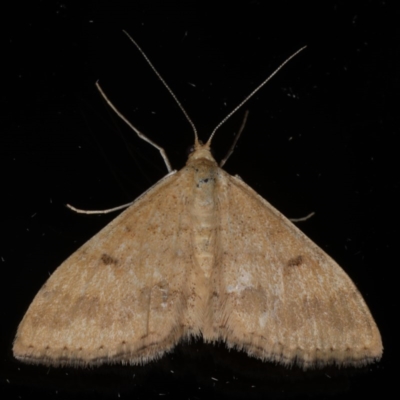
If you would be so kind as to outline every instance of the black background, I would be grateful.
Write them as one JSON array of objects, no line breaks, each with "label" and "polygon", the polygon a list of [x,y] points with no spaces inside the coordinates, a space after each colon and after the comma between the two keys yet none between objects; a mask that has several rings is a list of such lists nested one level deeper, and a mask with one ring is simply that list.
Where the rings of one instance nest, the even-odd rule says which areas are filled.
[{"label": "black background", "polygon": [[[400,76],[398,15],[394,1],[328,1],[310,2],[288,1],[144,1],[32,1],[19,3],[3,17],[2,73],[0,150],[2,239],[0,248],[1,282],[0,390],[1,399],[174,398],[196,399],[213,398],[351,398],[389,395],[395,373],[395,321],[398,315],[395,279],[399,269],[398,244],[398,101]],[[97,79],[118,108],[141,130],[166,149],[174,168],[180,169],[186,161],[186,150],[193,142],[193,135],[186,119],[122,30],[127,30],[148,55],[185,107],[198,128],[201,139],[206,139],[215,125],[288,56],[303,45],[308,46],[218,132],[213,143],[217,161],[223,157],[241,123],[245,109],[250,109],[249,121],[234,153],[224,168],[230,173],[238,175],[288,217],[299,217],[315,210],[316,216],[298,226],[344,268],[361,291],[381,331],[385,349],[382,361],[362,369],[330,369],[307,372],[260,362],[234,351],[227,352],[223,345],[183,344],[157,362],[135,367],[107,366],[92,369],[52,368],[25,365],[13,359],[11,348],[16,329],[33,297],[54,269],[69,255],[116,216],[90,216],[74,214],[64,207],[65,202],[86,209],[103,209],[130,202],[167,173],[158,152],[136,137],[108,108],[93,85]]]}]

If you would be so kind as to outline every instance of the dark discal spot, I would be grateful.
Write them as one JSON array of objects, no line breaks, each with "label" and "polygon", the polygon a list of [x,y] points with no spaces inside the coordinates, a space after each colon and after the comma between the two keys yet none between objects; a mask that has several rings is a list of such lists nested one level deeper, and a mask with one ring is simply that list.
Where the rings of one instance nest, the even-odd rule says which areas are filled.
[{"label": "dark discal spot", "polygon": [[103,253],[101,257],[101,260],[105,265],[116,264],[114,265],[118,264],[118,260],[114,258],[107,254]]},{"label": "dark discal spot", "polygon": [[302,255],[300,255],[298,256],[293,258],[288,261],[287,264],[288,267],[297,267],[304,263],[304,259]]},{"label": "dark discal spot", "polygon": [[219,296],[219,294],[218,293],[214,291],[212,294],[212,296],[218,298]]}]

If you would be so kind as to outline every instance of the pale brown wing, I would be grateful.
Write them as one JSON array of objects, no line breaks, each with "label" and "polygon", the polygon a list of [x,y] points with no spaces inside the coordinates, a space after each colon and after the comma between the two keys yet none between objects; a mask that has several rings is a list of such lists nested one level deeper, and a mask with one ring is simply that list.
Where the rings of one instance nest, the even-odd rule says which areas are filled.
[{"label": "pale brown wing", "polygon": [[[305,367],[328,363],[360,365],[380,358],[382,353],[382,344],[380,334],[367,306],[356,287],[341,267],[308,238],[286,218],[240,179],[233,177],[221,170],[218,197],[221,218],[219,236],[222,250],[220,264],[215,276],[215,286],[214,307],[219,339],[225,340],[230,347],[237,347],[263,360],[271,360],[286,364],[297,363]],[[210,336],[207,340],[216,340]]]},{"label": "pale brown wing", "polygon": [[85,365],[119,362],[126,363],[140,363],[156,358],[172,347],[185,334],[182,320],[187,294],[185,285],[191,263],[188,222],[185,216],[186,193],[191,186],[187,183],[188,175],[183,170],[166,177],[136,200],[133,204],[65,261],[46,282],[33,301],[19,326],[13,348],[15,357],[26,362],[56,365],[62,364]]}]

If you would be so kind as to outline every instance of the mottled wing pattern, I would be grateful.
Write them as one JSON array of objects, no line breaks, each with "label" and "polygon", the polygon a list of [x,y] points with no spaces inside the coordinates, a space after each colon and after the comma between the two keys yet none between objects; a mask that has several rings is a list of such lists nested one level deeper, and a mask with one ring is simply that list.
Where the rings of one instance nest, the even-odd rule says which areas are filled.
[{"label": "mottled wing pattern", "polygon": [[38,293],[19,326],[13,349],[16,358],[31,363],[87,365],[118,362],[127,363],[140,363],[156,358],[175,345],[184,334],[182,318],[188,293],[185,285],[191,262],[188,221],[184,211],[189,178],[184,170],[167,176],[136,200],[133,204],[65,261],[52,275]]},{"label": "mottled wing pattern", "polygon": [[214,308],[220,339],[226,341],[228,346],[243,349],[251,355],[264,360],[270,360],[288,364],[295,362],[305,367],[329,363],[360,365],[381,357],[382,351],[380,334],[367,306],[354,284],[341,267],[308,238],[284,216],[241,180],[220,170],[220,189],[217,194],[220,213],[219,239],[222,251],[218,269],[214,278],[217,298]]}]

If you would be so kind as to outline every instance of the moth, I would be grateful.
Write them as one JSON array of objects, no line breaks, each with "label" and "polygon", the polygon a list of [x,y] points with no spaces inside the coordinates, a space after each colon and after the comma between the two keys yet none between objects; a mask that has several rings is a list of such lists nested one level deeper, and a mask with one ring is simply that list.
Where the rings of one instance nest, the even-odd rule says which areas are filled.
[{"label": "moth", "polygon": [[[228,348],[236,348],[262,360],[289,365],[295,363],[305,368],[330,364],[359,366],[380,359],[383,351],[380,333],[363,298],[349,277],[337,263],[300,231],[295,225],[239,178],[226,173],[211,155],[210,146],[215,131],[298,52],[290,57],[219,124],[205,144],[199,140],[193,124],[171,90],[136,43],[129,36],[177,102],[194,128],[195,143],[185,167],[177,172],[172,170],[161,148],[154,144],[162,153],[171,172],[138,198],[122,213],[60,265],[36,295],[19,326],[13,346],[14,357],[24,362],[51,365],[89,366],[108,363],[141,364],[160,357],[182,340],[200,338],[207,342],[223,341]],[[133,129],[147,141],[153,143],[130,124]],[[121,118],[128,122],[105,97]]]}]

